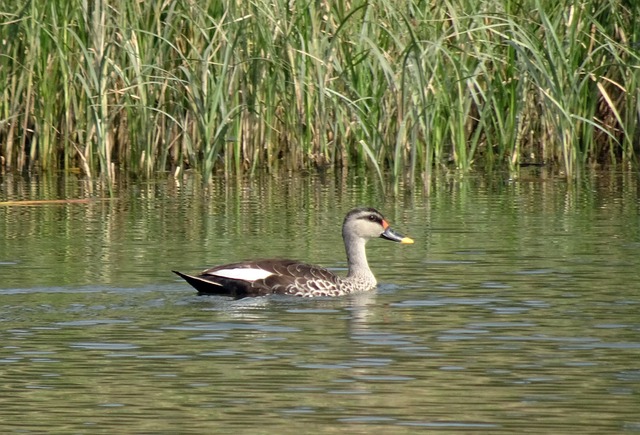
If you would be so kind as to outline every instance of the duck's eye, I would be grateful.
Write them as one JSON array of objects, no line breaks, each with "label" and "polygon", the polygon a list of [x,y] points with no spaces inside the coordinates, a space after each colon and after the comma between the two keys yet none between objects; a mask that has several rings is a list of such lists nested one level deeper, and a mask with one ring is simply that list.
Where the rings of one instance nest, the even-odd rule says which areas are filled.
[{"label": "duck's eye", "polygon": [[377,219],[375,215],[369,215],[369,217],[368,217],[370,221],[375,222]]}]

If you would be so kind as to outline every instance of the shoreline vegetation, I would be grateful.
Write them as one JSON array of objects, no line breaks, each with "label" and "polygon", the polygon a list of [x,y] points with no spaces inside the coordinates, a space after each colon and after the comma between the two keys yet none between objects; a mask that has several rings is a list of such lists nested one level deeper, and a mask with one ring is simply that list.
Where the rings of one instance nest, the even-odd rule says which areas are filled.
[{"label": "shoreline vegetation", "polygon": [[30,1],[0,0],[0,166],[7,171],[74,171],[93,177],[113,178],[118,173],[144,177],[159,172],[199,171],[206,182],[216,172],[235,173],[322,168],[362,168],[397,178],[428,177],[435,166],[462,170],[504,168],[515,171],[522,165],[552,165],[571,179],[585,166],[635,165],[640,151],[640,26],[640,3],[629,0],[531,0],[359,1],[224,0],[145,2],[90,0]]}]

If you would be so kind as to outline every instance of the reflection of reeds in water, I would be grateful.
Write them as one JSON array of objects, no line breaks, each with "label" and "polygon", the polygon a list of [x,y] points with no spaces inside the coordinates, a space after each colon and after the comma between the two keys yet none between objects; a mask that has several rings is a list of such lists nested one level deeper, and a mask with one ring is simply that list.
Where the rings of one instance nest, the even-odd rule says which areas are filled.
[{"label": "reflection of reeds in water", "polygon": [[20,170],[61,168],[112,177],[116,169],[139,175],[193,168],[202,172],[206,180],[217,170],[240,173],[265,168],[271,171],[341,166],[368,168],[379,174],[389,169],[394,176],[428,174],[435,164],[459,168],[504,166],[514,170],[524,163],[556,163],[571,177],[584,163],[629,161],[635,159],[637,137],[638,73],[637,30],[633,19],[639,8],[617,0],[597,4],[542,0],[479,2],[467,0],[437,2],[428,7],[417,1],[337,2],[241,1],[165,2],[159,10],[156,3],[94,0],[80,7],[70,0],[55,3],[5,1],[5,20],[0,29],[0,80],[5,85],[0,97],[0,152],[5,166]]}]

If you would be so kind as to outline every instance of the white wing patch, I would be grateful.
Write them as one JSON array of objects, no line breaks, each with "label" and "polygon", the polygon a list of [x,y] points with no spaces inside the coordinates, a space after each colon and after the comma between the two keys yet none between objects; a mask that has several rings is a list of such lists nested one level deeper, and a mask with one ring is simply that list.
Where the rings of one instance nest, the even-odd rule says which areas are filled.
[{"label": "white wing patch", "polygon": [[232,268],[230,269],[225,269],[217,270],[210,275],[218,276],[231,279],[236,279],[251,282],[269,277],[274,273],[258,268]]}]

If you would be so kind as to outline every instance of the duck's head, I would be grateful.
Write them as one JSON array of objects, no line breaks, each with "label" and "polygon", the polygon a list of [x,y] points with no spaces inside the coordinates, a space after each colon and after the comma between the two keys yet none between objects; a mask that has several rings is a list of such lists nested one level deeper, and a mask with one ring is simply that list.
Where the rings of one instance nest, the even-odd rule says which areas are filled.
[{"label": "duck's head", "polygon": [[391,228],[389,223],[380,212],[373,208],[363,207],[351,210],[346,216],[343,225],[343,238],[347,239],[355,236],[355,237],[366,240],[378,237],[405,244],[412,244],[415,240],[398,233]]}]

